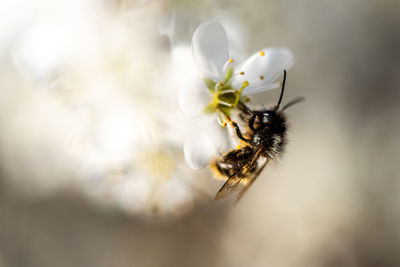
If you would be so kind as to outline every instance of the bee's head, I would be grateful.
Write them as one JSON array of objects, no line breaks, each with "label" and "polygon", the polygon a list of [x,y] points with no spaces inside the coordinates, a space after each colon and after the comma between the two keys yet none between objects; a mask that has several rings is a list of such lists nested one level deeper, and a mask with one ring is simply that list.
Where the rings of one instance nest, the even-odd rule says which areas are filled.
[{"label": "bee's head", "polygon": [[269,125],[279,123],[283,121],[284,119],[283,115],[280,111],[273,109],[269,110],[264,110],[257,112],[256,116],[259,123],[263,125]]}]

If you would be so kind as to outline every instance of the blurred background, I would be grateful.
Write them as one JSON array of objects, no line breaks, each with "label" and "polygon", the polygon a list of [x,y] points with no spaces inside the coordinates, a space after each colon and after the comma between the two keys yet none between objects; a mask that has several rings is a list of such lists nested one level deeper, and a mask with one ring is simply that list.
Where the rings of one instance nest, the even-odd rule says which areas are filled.
[{"label": "blurred background", "polygon": [[[284,1],[139,0],[75,1],[24,0],[0,2],[0,266],[230,266],[400,266],[400,185],[399,181],[400,133],[399,117],[400,113],[400,2],[396,0]],[[297,62],[288,75],[286,100],[303,95],[307,101],[288,110],[290,124],[289,145],[279,163],[268,166],[238,205],[232,206],[231,199],[215,203],[211,199],[220,186],[208,169],[195,171],[186,166],[182,153],[182,139],[193,122],[184,116],[177,106],[176,97],[180,76],[170,70],[183,60],[174,58],[175,48],[190,44],[191,35],[200,22],[210,18],[217,18],[225,27],[235,48],[245,57],[265,46],[287,46],[296,52]],[[252,104],[273,103],[279,92],[261,93]]]}]

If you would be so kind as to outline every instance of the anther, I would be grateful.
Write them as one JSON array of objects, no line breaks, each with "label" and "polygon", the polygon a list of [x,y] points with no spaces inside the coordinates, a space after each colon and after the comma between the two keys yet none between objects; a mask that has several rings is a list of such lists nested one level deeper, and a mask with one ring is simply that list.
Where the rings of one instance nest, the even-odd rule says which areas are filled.
[{"label": "anther", "polygon": [[223,87],[224,85],[224,83],[223,82],[220,82],[219,81],[218,86]]},{"label": "anther", "polygon": [[244,81],[242,84],[242,88],[244,89],[245,87],[249,86],[249,82],[248,81]]},{"label": "anther", "polygon": [[238,74],[243,75],[245,74],[244,71],[242,71]]},{"label": "anther", "polygon": [[241,149],[241,146],[239,145],[238,144],[236,148],[237,150]]},{"label": "anther", "polygon": [[262,80],[264,79],[264,76],[262,76],[258,77]]},{"label": "anther", "polygon": [[230,63],[233,63],[234,60],[231,58],[227,61]]},{"label": "anther", "polygon": [[223,122],[222,124],[222,128],[223,126],[224,128],[227,126],[227,122]]},{"label": "anther", "polygon": [[260,51],[259,54],[260,52],[260,56],[264,56],[265,55],[264,51]]}]

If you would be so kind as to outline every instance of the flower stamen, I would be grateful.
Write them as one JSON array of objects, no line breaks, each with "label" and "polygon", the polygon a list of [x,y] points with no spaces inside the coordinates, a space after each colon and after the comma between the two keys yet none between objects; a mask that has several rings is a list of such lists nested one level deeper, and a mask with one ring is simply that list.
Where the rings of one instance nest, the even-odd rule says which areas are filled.
[{"label": "flower stamen", "polygon": [[229,107],[231,107],[235,106],[229,103],[218,99],[217,102],[218,100],[218,104]]},{"label": "flower stamen", "polygon": [[216,118],[219,125],[223,127],[226,127],[226,122],[223,122],[220,117],[220,116],[217,115]]},{"label": "flower stamen", "polygon": [[218,97],[219,93],[223,87],[224,85],[224,83],[222,82],[218,82],[220,83],[216,83],[215,86],[215,90],[214,90],[217,94]]},{"label": "flower stamen", "polygon": [[242,91],[247,87],[249,86],[249,82],[248,81],[244,81],[242,84],[242,87],[241,87],[236,95],[236,98],[233,106],[236,107],[238,105]]},{"label": "flower stamen", "polygon": [[223,67],[222,71],[227,74],[230,68],[231,69],[233,68],[233,64],[231,64],[235,61],[231,58],[230,59],[226,61]]},{"label": "flower stamen", "polygon": [[228,89],[226,90],[225,90],[218,92],[218,94],[219,96],[230,93],[236,93],[237,91],[238,90]]},{"label": "flower stamen", "polygon": [[227,122],[225,120],[225,116],[223,112],[219,110],[217,110],[217,116],[216,116],[218,124],[222,127],[225,128],[227,126]]}]

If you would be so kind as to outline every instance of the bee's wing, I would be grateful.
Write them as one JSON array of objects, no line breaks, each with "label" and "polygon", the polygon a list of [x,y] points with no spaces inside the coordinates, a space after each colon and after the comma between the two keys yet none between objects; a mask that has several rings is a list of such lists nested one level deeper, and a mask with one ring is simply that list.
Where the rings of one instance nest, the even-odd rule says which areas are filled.
[{"label": "bee's wing", "polygon": [[235,202],[235,204],[238,202],[248,189],[256,179],[259,175],[263,169],[266,165],[268,161],[269,160],[265,157],[263,156],[258,159],[257,164],[258,164],[257,169],[254,173],[252,173],[250,177],[248,177],[249,180],[244,186],[241,190]]},{"label": "bee's wing", "polygon": [[[230,177],[228,179],[222,187],[215,196],[214,200],[218,200],[223,198],[241,189],[241,191],[237,200],[243,195],[248,188],[254,181],[260,173],[266,164],[268,160],[263,154],[264,147],[260,147],[250,156],[248,160],[243,166],[240,170]],[[257,166],[257,170],[249,174],[249,170],[253,169]],[[246,185],[242,186],[241,185],[243,181]]]}]

